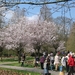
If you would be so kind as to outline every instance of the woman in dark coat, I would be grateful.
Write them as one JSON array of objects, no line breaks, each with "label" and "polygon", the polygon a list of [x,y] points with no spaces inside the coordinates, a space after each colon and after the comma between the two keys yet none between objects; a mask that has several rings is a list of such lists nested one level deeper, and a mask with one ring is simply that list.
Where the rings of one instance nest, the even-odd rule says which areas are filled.
[{"label": "woman in dark coat", "polygon": [[40,59],[40,60],[41,69],[45,69],[43,67],[45,59],[44,54]]}]

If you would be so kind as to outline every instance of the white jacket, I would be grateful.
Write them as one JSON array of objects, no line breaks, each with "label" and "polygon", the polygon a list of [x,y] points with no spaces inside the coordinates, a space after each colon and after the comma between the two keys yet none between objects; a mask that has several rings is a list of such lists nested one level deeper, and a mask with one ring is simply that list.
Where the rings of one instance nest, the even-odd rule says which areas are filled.
[{"label": "white jacket", "polygon": [[47,64],[48,63],[44,62],[44,69],[47,68]]},{"label": "white jacket", "polygon": [[59,61],[59,57],[60,56],[56,55],[54,61],[54,65],[57,64],[61,63]]},{"label": "white jacket", "polygon": [[61,61],[61,65],[63,66],[67,66],[66,65],[65,57],[62,57]]}]

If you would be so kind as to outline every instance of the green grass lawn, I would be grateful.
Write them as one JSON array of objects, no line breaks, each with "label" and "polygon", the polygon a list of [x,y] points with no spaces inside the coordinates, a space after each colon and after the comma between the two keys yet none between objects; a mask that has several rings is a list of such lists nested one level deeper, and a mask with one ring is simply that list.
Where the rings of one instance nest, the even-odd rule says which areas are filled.
[{"label": "green grass lawn", "polygon": [[[13,61],[11,62],[18,61],[18,57],[17,56],[15,57],[2,57],[2,61],[0,61],[1,62],[10,62]],[[28,56],[26,56],[26,60],[28,61],[29,60],[34,60],[34,57]]]},{"label": "green grass lawn", "polygon": [[[19,63],[17,58],[3,58],[1,62],[0,60],[0,65],[2,62],[2,64],[6,62],[12,62],[8,64],[6,64],[4,65],[17,66],[21,66],[21,62]],[[42,75],[39,73],[31,72],[27,71],[17,70],[8,69],[0,68],[0,70],[4,70],[1,72],[5,71],[9,71],[16,72],[20,74],[24,74],[25,75],[26,73],[30,73],[32,75]],[[29,68],[34,67],[34,64],[33,63],[29,63],[25,62],[23,67],[31,67]],[[26,61],[33,61],[35,59],[33,57],[27,56],[26,59]],[[13,62],[15,63],[12,63]]]},{"label": "green grass lawn", "polygon": [[[16,66],[21,66],[21,63],[16,62],[16,63],[5,64],[5,65]],[[22,67],[34,67],[34,65],[32,64],[24,63],[24,66]]]},{"label": "green grass lawn", "polygon": [[[1,60],[0,63],[9,62],[15,62],[13,63],[6,64],[4,65],[17,66],[21,66],[21,63],[18,63],[18,59],[16,58],[4,58],[2,62]],[[20,73],[17,75],[21,75],[19,74],[23,75],[21,74],[26,75],[28,73],[30,73],[32,75],[42,75],[40,73],[32,72],[20,70],[15,70],[3,68],[0,68],[0,70],[11,71],[11,72],[15,72]],[[23,67],[25,67],[34,68],[34,64],[32,63],[27,63],[26,61],[33,61],[35,59],[33,57],[29,56],[27,56],[25,62]],[[40,64],[39,62],[39,67],[38,67],[40,70]]]},{"label": "green grass lawn", "polygon": [[[18,58],[17,57],[15,58],[3,58],[2,62],[1,60],[0,63],[9,62],[15,62],[13,63],[9,63],[8,65],[8,63],[4,65],[16,66],[21,66],[21,61],[19,64],[18,62]],[[34,62],[33,64],[34,58],[35,57],[27,56],[26,55],[26,60],[25,60],[23,68],[24,67],[32,67],[30,68],[34,67]],[[40,68],[40,63],[39,66]],[[30,61],[32,62],[29,62]]]},{"label": "green grass lawn", "polygon": [[12,57],[8,57],[7,59],[7,57],[3,57],[2,60],[2,61],[0,59],[0,62],[7,62],[11,62],[18,61],[18,60],[17,56],[16,58]]},{"label": "green grass lawn", "polygon": [[[15,63],[5,63],[4,65],[16,66],[20,66],[19,67],[21,66],[21,61],[20,63],[15,61],[13,62]],[[24,66],[22,67],[25,67],[34,68],[34,64],[32,63],[30,63],[24,62]],[[38,68],[40,68],[40,62],[38,65]]]}]

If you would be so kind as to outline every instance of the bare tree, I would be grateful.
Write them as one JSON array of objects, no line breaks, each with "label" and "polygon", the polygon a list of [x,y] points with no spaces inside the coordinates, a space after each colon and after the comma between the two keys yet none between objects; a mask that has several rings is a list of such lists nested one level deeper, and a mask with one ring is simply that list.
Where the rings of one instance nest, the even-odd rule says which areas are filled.
[{"label": "bare tree", "polygon": [[[65,17],[65,20],[64,17],[58,17],[54,19],[55,24],[57,24],[58,28],[58,32],[59,36],[61,39],[62,40],[66,40],[64,41],[68,40],[66,38],[68,37],[70,30],[71,27],[73,22],[72,19]],[[64,23],[65,21],[65,25]]]},{"label": "bare tree", "polygon": [[1,7],[0,10],[0,28],[2,28],[3,27],[5,22],[4,17],[5,17],[4,13],[6,10],[6,8],[5,7]]},{"label": "bare tree", "polygon": [[15,6],[17,7],[13,10],[13,13],[12,18],[9,19],[9,23],[15,23],[19,22],[19,20],[20,18],[25,16],[25,8],[22,8],[22,10],[19,6]]},{"label": "bare tree", "polygon": [[51,12],[48,6],[47,5],[43,5],[40,10],[40,15],[41,19],[45,21],[45,20],[48,21],[52,21],[52,17]]}]

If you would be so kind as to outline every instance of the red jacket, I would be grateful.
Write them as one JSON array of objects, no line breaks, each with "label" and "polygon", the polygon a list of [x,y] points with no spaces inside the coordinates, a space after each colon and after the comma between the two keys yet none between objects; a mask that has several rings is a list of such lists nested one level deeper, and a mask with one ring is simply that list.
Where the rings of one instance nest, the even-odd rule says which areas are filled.
[{"label": "red jacket", "polygon": [[74,59],[71,55],[68,60],[68,65],[71,66],[75,66]]}]

